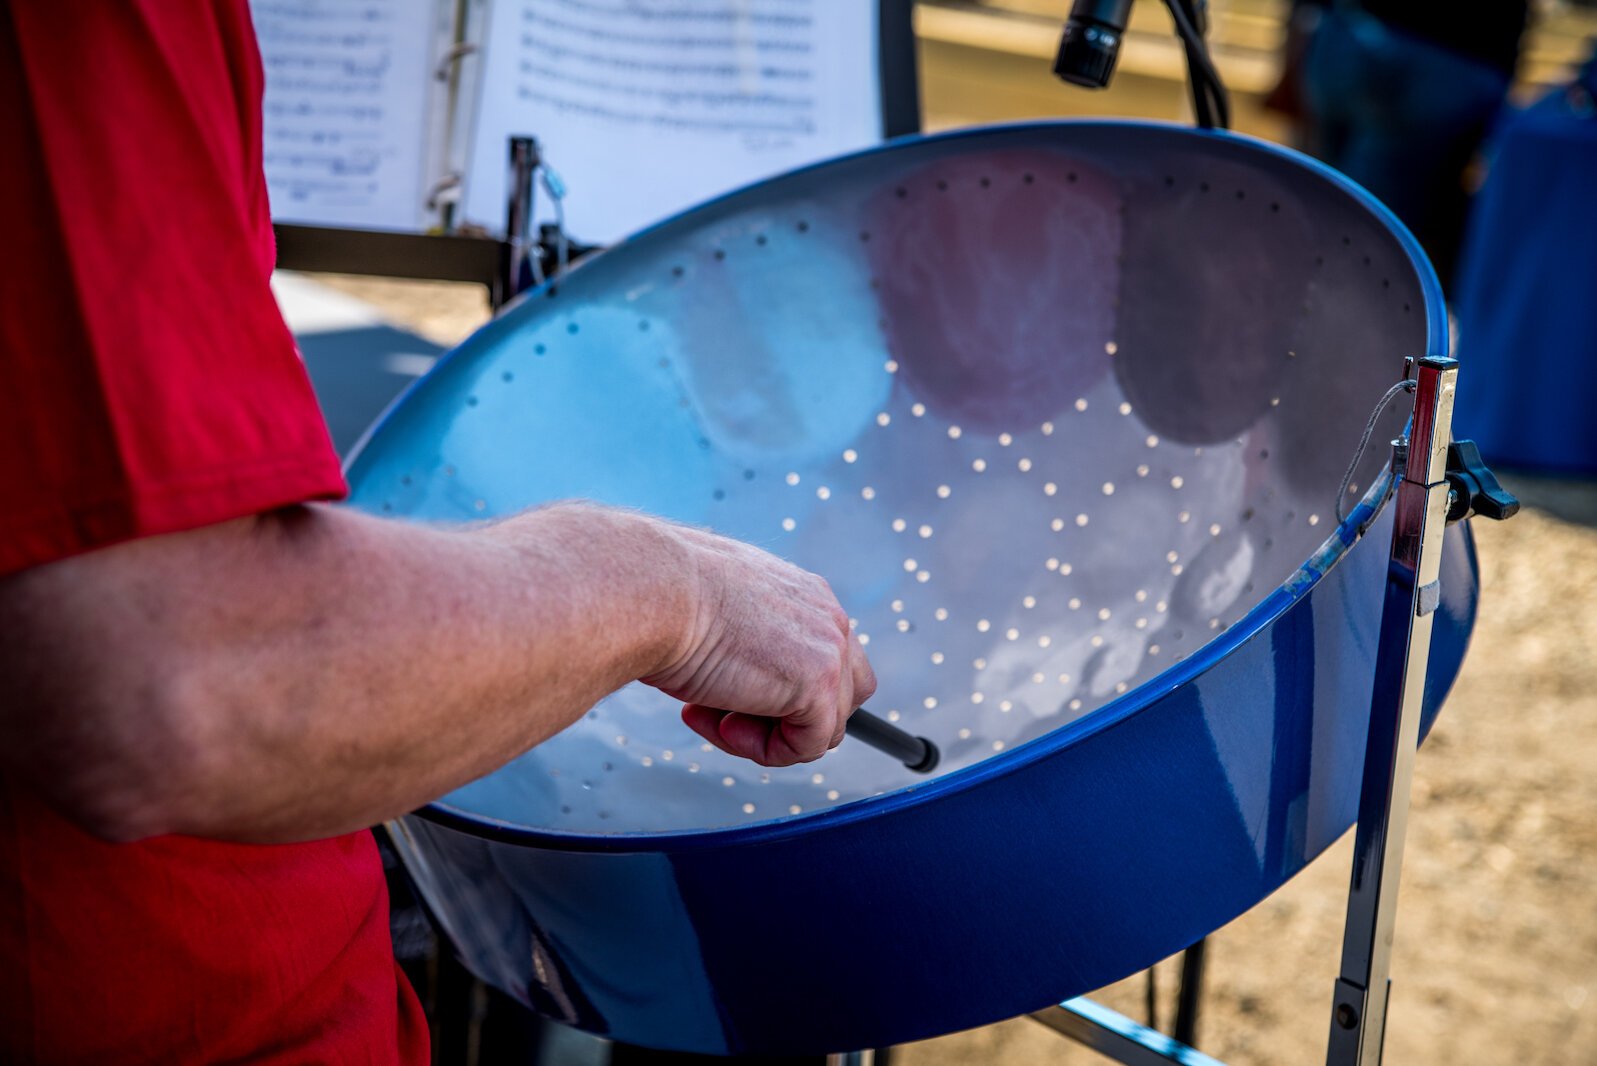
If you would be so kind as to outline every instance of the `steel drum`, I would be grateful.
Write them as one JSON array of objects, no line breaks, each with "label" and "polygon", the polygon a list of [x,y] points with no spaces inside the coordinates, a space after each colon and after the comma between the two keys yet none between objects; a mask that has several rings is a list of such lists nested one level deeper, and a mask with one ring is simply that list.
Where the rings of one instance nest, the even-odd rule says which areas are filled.
[{"label": "steel drum", "polygon": [[[634,1044],[712,1053],[826,1052],[897,1043],[1013,1016],[1117,980],[1181,949],[1258,903],[1349,827],[1356,809],[1390,534],[1385,466],[1404,413],[1383,420],[1337,516],[1339,485],[1372,407],[1415,355],[1445,351],[1446,319],[1438,283],[1414,241],[1372,197],[1299,154],[1239,136],[1151,124],[1062,121],[906,140],[754,185],[650,229],[525,298],[421,379],[372,432],[348,471],[356,507],[417,520],[476,520],[571,496],[635,507],[756,542],[828,577],[881,677],[872,709],[943,748],[939,772],[923,778],[853,740],[815,764],[769,771],[710,749],[681,725],[676,703],[640,685],[615,693],[560,736],[394,827],[409,872],[470,969],[548,1017]],[[1464,526],[1448,531],[1428,697],[1432,717],[1463,657],[1479,587],[1471,542]]]}]

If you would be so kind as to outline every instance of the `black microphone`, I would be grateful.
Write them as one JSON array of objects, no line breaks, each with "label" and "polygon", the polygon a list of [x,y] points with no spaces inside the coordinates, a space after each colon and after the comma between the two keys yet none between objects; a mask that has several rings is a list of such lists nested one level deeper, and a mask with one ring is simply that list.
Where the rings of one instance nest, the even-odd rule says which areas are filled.
[{"label": "black microphone", "polygon": [[1132,6],[1132,0],[1076,0],[1064,28],[1054,66],[1054,73],[1067,82],[1089,88],[1105,88],[1110,80],[1117,60]]}]

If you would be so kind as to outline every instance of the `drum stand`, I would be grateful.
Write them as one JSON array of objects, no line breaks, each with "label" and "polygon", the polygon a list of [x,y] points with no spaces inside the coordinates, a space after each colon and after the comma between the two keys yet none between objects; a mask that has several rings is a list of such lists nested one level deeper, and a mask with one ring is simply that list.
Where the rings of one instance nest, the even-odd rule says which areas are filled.
[{"label": "drum stand", "polygon": [[[1382,1059],[1390,987],[1389,972],[1402,856],[1434,615],[1440,599],[1439,569],[1445,525],[1477,514],[1494,519],[1510,518],[1519,508],[1480,461],[1472,441],[1449,445],[1457,370],[1455,359],[1425,356],[1409,369],[1415,400],[1409,438],[1394,444],[1395,516],[1366,746],[1340,973],[1333,994],[1327,1066],[1379,1066]],[[1034,1019],[1126,1066],[1222,1066],[1187,1044],[1195,1014],[1184,1010],[1183,1040],[1174,1039],[1083,997],[1031,1014]]]}]

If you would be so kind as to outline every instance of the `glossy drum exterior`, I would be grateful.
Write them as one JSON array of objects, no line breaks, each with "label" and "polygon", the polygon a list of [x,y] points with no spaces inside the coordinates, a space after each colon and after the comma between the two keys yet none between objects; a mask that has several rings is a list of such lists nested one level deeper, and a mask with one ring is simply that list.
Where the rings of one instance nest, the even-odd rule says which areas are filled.
[{"label": "glossy drum exterior", "polygon": [[[1381,422],[1349,520],[1337,525],[1334,496],[1370,409],[1411,356],[1444,351],[1447,325],[1437,282],[1409,236],[1368,196],[1302,156],[1233,135],[1128,123],[1046,123],[912,139],[757,185],[649,230],[527,298],[464,345],[395,406],[352,462],[354,504],[417,519],[479,518],[574,494],[644,508],[755,540],[826,575],[858,622],[884,683],[872,706],[945,747],[940,774],[920,780],[853,742],[813,766],[769,774],[703,753],[650,690],[625,689],[551,743],[393,827],[409,871],[470,968],[547,1016],[630,1043],[712,1053],[823,1053],[903,1042],[1020,1014],[1112,982],[1177,951],[1259,902],[1348,828],[1356,810],[1390,536],[1382,465],[1402,419]],[[1467,527],[1447,532],[1428,690],[1427,724],[1457,673],[1473,622],[1478,581]]]}]

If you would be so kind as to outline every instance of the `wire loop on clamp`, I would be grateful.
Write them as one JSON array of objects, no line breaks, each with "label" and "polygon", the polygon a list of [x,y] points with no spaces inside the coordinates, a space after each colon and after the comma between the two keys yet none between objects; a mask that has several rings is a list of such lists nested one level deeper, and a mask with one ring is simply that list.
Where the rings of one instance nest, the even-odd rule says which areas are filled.
[{"label": "wire loop on clamp", "polygon": [[1345,519],[1345,501],[1355,470],[1362,459],[1379,420],[1395,397],[1404,391],[1413,392],[1418,384],[1412,379],[1406,379],[1393,385],[1376,404],[1365,427],[1358,444],[1339,486],[1335,503],[1335,512],[1339,526]]}]

